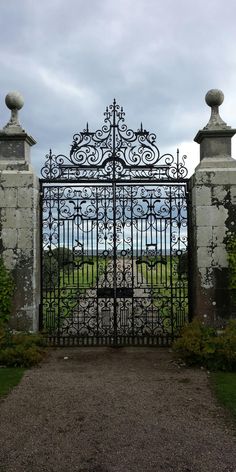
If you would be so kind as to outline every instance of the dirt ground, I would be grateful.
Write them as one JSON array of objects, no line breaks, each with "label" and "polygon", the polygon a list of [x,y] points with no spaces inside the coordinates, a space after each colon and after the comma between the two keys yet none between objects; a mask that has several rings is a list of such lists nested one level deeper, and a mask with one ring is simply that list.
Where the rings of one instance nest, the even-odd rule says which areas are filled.
[{"label": "dirt ground", "polygon": [[236,433],[226,420],[224,411],[216,402],[209,386],[209,377],[206,371],[182,368],[173,362],[171,353],[165,348],[121,348],[116,350],[111,348],[64,348],[51,351],[47,360],[39,367],[26,372],[21,382],[0,405],[0,472],[164,472],[236,472]]}]

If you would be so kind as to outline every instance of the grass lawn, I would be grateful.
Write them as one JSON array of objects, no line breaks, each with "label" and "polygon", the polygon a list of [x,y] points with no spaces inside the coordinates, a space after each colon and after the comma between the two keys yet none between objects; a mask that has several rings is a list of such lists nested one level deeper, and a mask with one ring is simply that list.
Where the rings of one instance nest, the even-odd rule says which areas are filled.
[{"label": "grass lawn", "polygon": [[[137,265],[139,276],[144,277],[145,281],[150,284],[162,286],[167,288],[168,287],[170,288],[172,284],[177,285],[179,281],[181,286],[183,284],[187,286],[187,272],[180,272],[180,278],[179,275],[179,270],[180,262],[178,258],[174,256],[165,256],[165,263],[159,263],[155,264],[156,258],[147,258],[148,265],[144,262],[140,263],[140,261]],[[144,261],[144,258],[141,259]]]},{"label": "grass lawn", "polygon": [[178,270],[180,263],[177,257],[173,257],[167,256],[165,259],[166,263],[164,264],[159,263],[155,264],[155,258],[146,258],[149,265],[144,262],[137,264],[137,280],[145,285],[148,284],[153,287],[153,293],[154,297],[153,302],[153,306],[161,309],[163,321],[163,325],[166,331],[167,332],[172,333],[172,323],[175,327],[173,331],[177,330],[184,325],[188,318],[188,283],[187,274],[183,272],[179,274]]},{"label": "grass lawn", "polygon": [[211,376],[213,384],[214,389],[217,397],[221,404],[223,404],[232,414],[235,420],[236,420],[236,372],[218,372],[216,373],[212,373]]},{"label": "grass lawn", "polygon": [[17,385],[20,381],[26,369],[22,368],[0,368],[0,397],[1,397],[8,394],[13,387]]},{"label": "grass lawn", "polygon": [[47,289],[47,283],[43,290],[44,306],[44,328],[47,330],[52,331],[57,328],[58,318],[62,324],[64,319],[78,309],[78,299],[84,295],[89,288],[96,287],[97,281],[104,271],[105,266],[109,265],[109,261],[101,257],[92,259],[88,257],[89,258],[83,260],[83,264],[80,266],[81,259],[76,260],[77,265],[71,267],[69,264],[60,270],[59,279],[55,278],[55,285],[51,291]]}]

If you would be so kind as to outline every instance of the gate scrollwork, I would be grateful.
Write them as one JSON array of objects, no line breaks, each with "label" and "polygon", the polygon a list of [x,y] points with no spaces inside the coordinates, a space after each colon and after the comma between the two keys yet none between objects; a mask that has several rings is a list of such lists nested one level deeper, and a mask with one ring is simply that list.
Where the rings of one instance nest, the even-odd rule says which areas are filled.
[{"label": "gate scrollwork", "polygon": [[83,344],[167,344],[188,319],[188,202],[186,156],[180,158],[178,149],[176,158],[170,154],[161,154],[156,144],[156,135],[145,130],[142,124],[136,132],[126,126],[124,109],[114,101],[104,112],[104,125],[93,133],[88,126],[80,133],[74,134],[69,156],[55,155],[50,151],[41,172],[42,266],[42,276],[41,325],[51,338],[60,342]]}]

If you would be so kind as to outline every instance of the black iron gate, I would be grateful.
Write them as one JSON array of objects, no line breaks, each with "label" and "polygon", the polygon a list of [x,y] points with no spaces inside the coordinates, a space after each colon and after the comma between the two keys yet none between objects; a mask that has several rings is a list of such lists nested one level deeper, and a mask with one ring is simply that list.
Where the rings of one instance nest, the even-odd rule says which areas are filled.
[{"label": "black iron gate", "polygon": [[187,175],[183,157],[180,162],[178,150],[176,158],[169,154],[161,155],[155,143],[155,135],[148,132],[141,127],[136,133],[125,126],[123,109],[115,101],[106,109],[104,125],[101,130],[92,133],[87,126],[83,132],[74,136],[69,157],[49,153],[42,171],[41,189],[42,245],[42,281],[41,326],[52,340],[57,343],[87,345],[168,344],[188,319],[189,305],[188,298],[188,257],[187,238],[188,234]]}]

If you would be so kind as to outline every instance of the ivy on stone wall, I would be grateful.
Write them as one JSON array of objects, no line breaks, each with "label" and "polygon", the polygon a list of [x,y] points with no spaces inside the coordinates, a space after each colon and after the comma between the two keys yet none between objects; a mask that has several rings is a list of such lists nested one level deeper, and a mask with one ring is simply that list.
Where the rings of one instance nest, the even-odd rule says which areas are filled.
[{"label": "ivy on stone wall", "polygon": [[226,242],[226,248],[228,257],[228,261],[229,265],[228,267],[229,273],[229,288],[231,292],[232,307],[232,311],[235,312],[236,308],[236,235],[235,233],[228,236]]},{"label": "ivy on stone wall", "polygon": [[228,256],[229,268],[229,288],[234,289],[236,289],[236,234],[231,235],[227,237],[226,247]]},{"label": "ivy on stone wall", "polygon": [[14,290],[14,282],[11,274],[6,268],[2,259],[0,257],[0,324],[8,322],[11,313],[12,301]]}]

